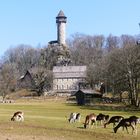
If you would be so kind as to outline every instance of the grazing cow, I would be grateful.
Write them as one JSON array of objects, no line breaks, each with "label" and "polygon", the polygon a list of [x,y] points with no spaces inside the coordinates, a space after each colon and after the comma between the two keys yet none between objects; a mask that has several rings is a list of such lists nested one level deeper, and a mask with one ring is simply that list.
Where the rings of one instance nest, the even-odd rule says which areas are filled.
[{"label": "grazing cow", "polygon": [[104,128],[106,128],[106,124],[107,125],[111,123],[113,123],[113,127],[115,127],[116,123],[118,123],[123,119],[125,118],[121,116],[113,116],[113,118],[112,116],[108,122],[104,124]]},{"label": "grazing cow", "polygon": [[123,127],[123,131],[125,126],[127,133],[129,133],[127,127],[131,127],[132,129],[132,135],[135,129],[135,131],[137,135],[137,130],[136,125],[139,118],[135,116],[130,116],[132,117],[126,118],[121,120],[118,125],[114,128],[114,132],[117,133],[117,130],[121,127]]},{"label": "grazing cow", "polygon": [[109,115],[105,115],[101,113],[98,115],[97,116],[96,121],[99,122],[100,122],[101,126],[103,122],[104,123],[108,121],[109,119]]},{"label": "grazing cow", "polygon": [[78,121],[80,121],[81,115],[80,113],[71,113],[68,120],[71,124],[72,123]]},{"label": "grazing cow", "polygon": [[15,112],[11,119],[11,121],[24,121],[24,113],[20,111],[16,112]]},{"label": "grazing cow", "polygon": [[96,123],[96,118],[97,116],[93,113],[88,115],[87,115],[85,120],[84,127],[84,128],[88,128],[86,127],[94,124],[92,123]]}]

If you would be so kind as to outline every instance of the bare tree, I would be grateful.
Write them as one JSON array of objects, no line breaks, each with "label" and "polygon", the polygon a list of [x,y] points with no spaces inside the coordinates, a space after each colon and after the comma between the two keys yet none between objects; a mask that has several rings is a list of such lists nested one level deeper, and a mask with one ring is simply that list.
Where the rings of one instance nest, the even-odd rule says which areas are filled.
[{"label": "bare tree", "polygon": [[71,52],[72,57],[72,61],[74,65],[88,65],[92,63],[99,63],[97,62],[100,58],[101,59],[103,53],[103,49],[104,41],[105,41],[104,36],[100,35],[98,36],[91,36],[79,34],[75,34],[71,40],[69,40],[69,44]]},{"label": "bare tree", "polygon": [[20,74],[21,74],[30,69],[33,67],[34,67],[39,64],[40,52],[40,50],[39,49],[35,49],[32,47],[28,45],[19,45],[13,48],[8,49],[5,53],[4,58],[5,63],[9,63],[14,64],[12,63],[16,64],[16,68]]},{"label": "bare tree", "polygon": [[108,70],[108,75],[110,75],[110,78],[109,76],[112,85],[113,85],[115,91],[113,92],[120,92],[125,90],[129,91],[130,103],[133,105],[138,106],[139,104],[139,100],[138,96],[139,92],[139,87],[140,71],[139,73],[140,65],[140,48],[135,43],[135,38],[131,36],[125,35],[124,34],[121,38],[121,44],[122,44],[121,48],[115,50],[111,52],[108,56],[108,65],[109,63]]},{"label": "bare tree", "polygon": [[114,36],[110,34],[107,38],[106,41],[106,46],[107,52],[110,52],[114,50],[115,49],[119,48],[120,46],[120,38],[116,36]]},{"label": "bare tree", "polygon": [[123,59],[125,63],[124,65],[126,69],[127,75],[126,75],[129,85],[129,91],[130,95],[131,103],[132,104],[136,106],[140,105],[139,104],[139,100],[138,96],[140,88],[139,90],[139,88],[140,70],[139,72],[140,68],[140,50],[139,46],[138,46],[134,43],[136,42],[134,38],[129,36],[122,36],[123,46]]},{"label": "bare tree", "polygon": [[12,92],[10,91],[13,91],[15,89],[16,85],[16,80],[13,68],[12,67],[10,64],[6,64],[2,65],[2,66],[0,70],[0,89],[1,89],[0,91],[1,95],[3,98],[4,101],[6,97],[6,96]]},{"label": "bare tree", "polygon": [[53,78],[52,73],[50,70],[46,70],[46,69],[42,67],[40,67],[36,68],[38,67],[32,69],[33,73],[33,78],[35,82],[35,85],[34,90],[37,92],[38,96],[42,95],[45,89],[46,90],[48,91],[52,89],[52,82]]}]

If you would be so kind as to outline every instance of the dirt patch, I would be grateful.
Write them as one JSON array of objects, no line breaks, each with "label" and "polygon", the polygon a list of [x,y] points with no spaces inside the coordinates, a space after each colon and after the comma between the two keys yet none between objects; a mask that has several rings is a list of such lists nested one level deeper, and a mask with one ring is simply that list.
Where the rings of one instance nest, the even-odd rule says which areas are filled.
[{"label": "dirt patch", "polygon": [[22,135],[12,134],[4,135],[0,133],[0,140],[64,140],[64,138],[62,137],[60,138],[56,137],[42,136],[32,136]]}]

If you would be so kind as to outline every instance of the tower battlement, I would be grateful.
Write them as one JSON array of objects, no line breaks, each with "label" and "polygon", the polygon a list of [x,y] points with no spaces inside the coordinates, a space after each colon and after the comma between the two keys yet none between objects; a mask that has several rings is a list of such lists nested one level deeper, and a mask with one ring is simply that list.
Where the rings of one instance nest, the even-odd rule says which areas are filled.
[{"label": "tower battlement", "polygon": [[67,22],[67,18],[64,14],[62,10],[61,9],[56,18],[56,23],[61,23],[62,22],[66,23]]}]

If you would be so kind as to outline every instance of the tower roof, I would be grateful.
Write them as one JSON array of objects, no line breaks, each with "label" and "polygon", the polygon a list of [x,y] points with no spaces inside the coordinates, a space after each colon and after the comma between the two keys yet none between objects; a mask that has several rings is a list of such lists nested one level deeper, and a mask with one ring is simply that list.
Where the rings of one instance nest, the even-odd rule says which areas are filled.
[{"label": "tower roof", "polygon": [[60,10],[57,16],[57,18],[62,17],[67,17],[63,14],[65,13],[61,10]]}]

